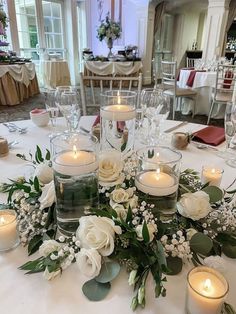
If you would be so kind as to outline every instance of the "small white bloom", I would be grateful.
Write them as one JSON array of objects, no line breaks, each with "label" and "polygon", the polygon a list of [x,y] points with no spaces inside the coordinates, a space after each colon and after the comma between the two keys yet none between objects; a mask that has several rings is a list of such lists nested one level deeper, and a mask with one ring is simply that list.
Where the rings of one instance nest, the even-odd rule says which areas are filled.
[{"label": "small white bloom", "polygon": [[43,187],[42,188],[42,193],[38,200],[39,200],[40,204],[40,209],[43,210],[45,208],[49,207],[55,202],[56,198],[54,182],[52,180],[51,182],[47,184]]},{"label": "small white bloom", "polygon": [[59,239],[60,242],[64,242],[65,241],[65,237],[64,236],[60,236]]},{"label": "small white bloom", "polygon": [[177,204],[177,209],[182,216],[193,219],[194,220],[198,220],[205,217],[209,214],[212,209],[209,202],[210,200],[209,195],[203,191],[198,191],[194,193],[187,193],[183,194],[180,200]]},{"label": "small white bloom", "polygon": [[86,249],[82,248],[78,253],[76,257],[77,264],[79,268],[80,271],[86,276],[91,278],[91,279],[95,277],[100,273],[101,267],[101,256],[97,251],[96,249]]},{"label": "small white bloom", "polygon": [[53,271],[54,272],[49,272],[48,268],[47,266],[43,274],[43,277],[48,280],[51,280],[58,276],[60,273],[61,275],[61,270]]},{"label": "small white bloom", "polygon": [[54,252],[55,251],[59,251],[61,248],[61,244],[54,240],[45,240],[41,246],[40,245],[39,252],[40,254],[46,257],[50,254]]},{"label": "small white bloom", "polygon": [[137,270],[132,270],[130,273],[128,281],[129,286],[130,285],[134,285],[136,281],[135,278],[136,280]]},{"label": "small white bloom", "polygon": [[51,166],[50,168],[47,162],[45,162],[37,165],[35,171],[34,176],[37,176],[40,183],[42,184],[46,184],[50,183],[53,179],[53,170]]}]

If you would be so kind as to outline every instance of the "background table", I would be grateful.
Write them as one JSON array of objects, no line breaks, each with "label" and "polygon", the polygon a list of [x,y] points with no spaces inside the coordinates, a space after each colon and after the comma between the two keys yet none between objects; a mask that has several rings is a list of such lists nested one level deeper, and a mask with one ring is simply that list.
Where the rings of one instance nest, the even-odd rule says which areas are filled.
[{"label": "background table", "polygon": [[[0,289],[1,300],[0,309],[0,313],[5,314],[40,314],[44,313],[57,314],[103,314],[111,312],[114,314],[132,314],[130,307],[131,300],[133,295],[132,287],[128,286],[128,275],[124,270],[112,283],[112,288],[107,297],[102,302],[90,302],[84,296],[81,290],[82,285],[87,279],[80,274],[76,264],[74,264],[53,281],[49,282],[44,279],[41,274],[29,275],[24,275],[24,272],[16,268],[29,260],[25,248],[20,247],[10,252],[0,254],[0,276],[1,280]],[[9,178],[13,178],[28,172],[30,168],[26,163],[15,156],[16,153],[22,153],[35,152],[36,143],[43,149],[50,147],[48,135],[51,131],[50,127],[40,128],[33,125],[31,121],[17,121],[18,126],[28,126],[28,133],[23,135],[8,133],[7,129],[2,125],[0,125],[0,134],[6,137],[10,140],[16,139],[21,143],[13,149],[7,157],[0,158],[1,182]],[[184,314],[186,286],[187,281],[186,276],[189,269],[193,267],[192,264],[188,264],[183,267],[182,272],[176,276],[167,276],[168,282],[164,285],[167,289],[167,297],[155,299],[154,294],[154,287],[151,278],[148,278],[147,285],[147,289],[146,306],[144,310],[138,310],[134,313],[153,314]],[[199,150],[193,145],[189,145],[185,151],[182,151],[183,156],[182,169],[191,168],[201,171],[202,166],[208,164],[214,164],[223,168],[224,172],[222,183],[222,187],[226,187],[232,182],[235,177],[235,171],[226,165],[223,159],[218,158],[214,155],[214,151],[210,150],[205,151]],[[236,265],[235,260],[224,257],[226,269],[225,276],[229,282],[230,286],[229,294],[227,300],[230,303],[236,308],[236,301],[235,297],[236,285]],[[204,127],[203,125],[188,124],[177,130],[181,131],[196,131]],[[96,117],[82,117],[81,121],[81,125],[87,129],[91,127]],[[177,121],[166,121],[165,129],[178,124]],[[59,129],[63,130],[64,126],[63,119],[59,119]],[[4,195],[0,195],[0,200],[4,200]],[[36,253],[31,259],[38,257]],[[171,133],[168,137],[169,142]]]},{"label": "background table", "polygon": [[16,105],[20,103],[25,99],[27,99],[32,96],[39,94],[39,90],[37,78],[35,70],[35,66],[34,63],[27,63],[23,64],[0,65],[0,105]]},{"label": "background table", "polygon": [[103,76],[112,75],[114,76],[119,75],[126,76],[130,75],[139,74],[143,66],[141,61],[132,61],[120,62],[116,62],[108,61],[110,62],[94,61],[85,61],[84,64],[84,69],[86,76],[88,73],[88,71],[97,75],[105,75]]},{"label": "background table", "polygon": [[68,64],[66,60],[60,60],[54,61],[49,60],[49,61],[40,61],[42,73],[43,78],[44,86],[48,88],[55,88],[58,86],[67,86],[71,85],[70,74]]},{"label": "background table", "polygon": [[[208,115],[210,110],[212,95],[212,90],[215,86],[216,78],[216,72],[196,72],[192,88],[197,91],[196,103],[195,108],[195,114],[199,114]],[[178,86],[181,88],[191,88],[187,84],[188,79],[190,74],[192,70],[182,69],[181,68],[179,77]],[[224,118],[225,105],[218,105],[214,107],[214,112],[213,110],[212,118]],[[182,108],[181,110],[183,114],[188,114],[192,109],[193,104],[191,100],[185,98],[182,103]]]}]

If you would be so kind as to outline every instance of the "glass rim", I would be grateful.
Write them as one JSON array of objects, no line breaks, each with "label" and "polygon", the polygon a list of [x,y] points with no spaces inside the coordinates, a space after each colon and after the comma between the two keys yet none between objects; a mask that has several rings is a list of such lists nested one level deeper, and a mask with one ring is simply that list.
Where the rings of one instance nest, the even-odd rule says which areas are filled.
[{"label": "glass rim", "polygon": [[67,136],[76,135],[81,135],[92,140],[94,145],[97,144],[98,144],[98,138],[92,134],[89,134],[81,130],[77,131],[70,132],[66,131],[65,131],[56,135],[51,139],[50,140],[51,145],[53,145],[62,146],[59,144],[54,143],[54,139],[55,141],[58,140],[61,136],[65,135],[63,136],[69,135]]},{"label": "glass rim", "polygon": [[[101,95],[99,96],[104,97],[111,98],[118,97],[118,96],[122,98],[133,98],[138,96],[136,95],[138,95],[136,91],[129,90],[125,90],[121,89],[122,90],[117,89],[116,89],[105,91],[99,94]],[[126,95],[118,94],[118,92],[121,93],[126,93]],[[117,92],[116,94],[112,94],[113,92]]]},{"label": "glass rim", "polygon": [[3,213],[11,215],[13,218],[10,222],[2,224],[0,224],[0,228],[4,227],[13,223],[17,220],[17,216],[15,211],[12,209],[2,209],[4,210],[0,210],[0,216],[1,218],[2,214],[5,214]]},{"label": "glass rim", "polygon": [[[166,164],[170,164],[178,162],[182,159],[182,154],[178,151],[171,148],[167,146],[146,146],[146,147],[138,149],[136,152],[136,155],[138,159],[149,161],[147,162],[154,165]],[[147,152],[146,151],[150,149],[149,148],[155,149],[156,148],[165,149],[170,151],[178,156],[179,157],[175,157],[177,158],[169,161],[152,161],[151,158],[149,158],[142,156],[138,155],[139,152],[143,151]]]},{"label": "glass rim", "polygon": [[[215,269],[205,266],[198,266],[193,268],[188,272],[187,277],[187,282],[193,291],[202,297],[204,297],[208,299],[212,299],[216,300],[225,297],[229,290],[229,284],[225,277],[218,271]],[[194,272],[203,271],[207,271],[210,273],[214,274],[219,280],[224,281],[226,286],[225,293],[217,297],[209,296],[202,294],[193,287],[190,282],[190,276],[192,272],[196,271]]]},{"label": "glass rim", "polygon": [[[77,165],[66,165],[66,167],[69,168],[73,169],[74,168],[78,168],[94,164],[94,163],[98,163],[98,161],[99,161],[97,156],[95,152],[93,151],[85,151],[87,152],[94,153],[94,161],[92,161],[85,163]],[[59,162],[56,161],[56,160],[58,156],[59,155],[63,153],[70,152],[70,150],[66,150],[62,151],[54,156],[52,162],[56,164],[57,165],[61,166],[65,166],[65,164],[63,164]]]},{"label": "glass rim", "polygon": [[203,165],[202,167],[202,171],[211,170],[213,170],[214,168],[215,172],[214,173],[222,174],[224,173],[224,169],[220,168],[221,167],[207,165]]}]

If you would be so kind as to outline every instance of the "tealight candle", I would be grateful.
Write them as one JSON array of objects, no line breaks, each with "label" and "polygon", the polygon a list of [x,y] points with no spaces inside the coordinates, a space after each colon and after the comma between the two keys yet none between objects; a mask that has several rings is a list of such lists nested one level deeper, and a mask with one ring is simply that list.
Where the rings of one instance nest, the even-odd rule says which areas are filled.
[{"label": "tealight candle", "polygon": [[144,193],[154,196],[164,196],[169,195],[176,192],[178,188],[178,185],[175,179],[175,178],[168,174],[160,171],[160,169],[156,169],[158,170],[154,170],[146,171],[142,172],[136,177],[135,182],[137,189]]},{"label": "tealight candle", "polygon": [[208,183],[210,184],[208,185],[213,185],[219,187],[221,183],[221,182],[223,171],[222,169],[212,167],[204,166],[202,169],[202,176],[201,180],[203,184]]},{"label": "tealight candle", "polygon": [[133,106],[129,105],[119,104],[119,99],[117,105],[112,105],[106,106],[101,109],[101,117],[107,120],[118,121],[125,121],[133,119],[136,117],[135,109]]},{"label": "tealight candle", "polygon": [[208,267],[201,266],[193,269],[189,272],[188,276],[187,301],[186,306],[188,314],[216,314],[220,313],[224,298],[228,291],[228,284],[225,278],[217,271],[213,269]]},{"label": "tealight candle", "polygon": [[4,251],[9,250],[15,247],[19,244],[19,239],[17,227],[17,222],[16,215],[15,211],[11,210],[0,210],[0,251]]},{"label": "tealight candle", "polygon": [[76,147],[74,144],[73,149],[74,150],[63,152],[56,156],[55,160],[53,162],[53,169],[57,172],[61,174],[68,175],[81,175],[85,174],[90,173],[97,170],[98,168],[98,162],[95,153],[86,151],[79,150],[77,151]]}]

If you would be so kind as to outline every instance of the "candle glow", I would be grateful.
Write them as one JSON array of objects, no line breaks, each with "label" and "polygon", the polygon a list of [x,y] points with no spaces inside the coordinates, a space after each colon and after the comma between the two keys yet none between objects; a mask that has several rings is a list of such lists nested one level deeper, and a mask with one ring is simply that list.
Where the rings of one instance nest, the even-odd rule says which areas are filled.
[{"label": "candle glow", "polygon": [[4,217],[0,217],[0,224],[3,225],[5,224],[5,220]]}]

